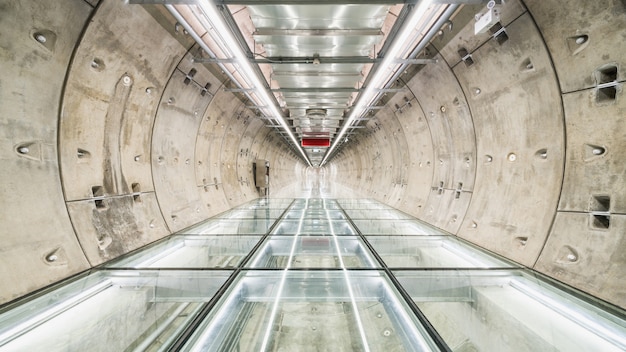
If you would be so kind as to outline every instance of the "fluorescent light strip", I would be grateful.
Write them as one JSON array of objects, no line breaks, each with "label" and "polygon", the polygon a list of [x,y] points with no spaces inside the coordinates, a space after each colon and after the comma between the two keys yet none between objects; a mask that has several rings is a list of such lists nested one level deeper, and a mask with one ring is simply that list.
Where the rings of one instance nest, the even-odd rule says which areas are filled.
[{"label": "fluorescent light strip", "polygon": [[583,312],[577,311],[558,300],[524,282],[519,278],[514,278],[509,282],[510,286],[516,289],[524,294],[540,303],[573,322],[590,331],[600,337],[622,349],[626,350],[626,337],[623,325],[622,330],[618,330],[605,322],[603,324],[603,318],[595,319],[592,318],[599,316],[595,314],[590,316],[586,309],[582,308]]},{"label": "fluorescent light strip", "polygon": [[330,216],[329,211],[326,207],[326,203],[324,201],[324,207],[327,219],[329,223],[330,231],[334,241],[339,263],[342,270],[354,313],[364,350],[368,352],[370,351],[369,345],[366,336],[365,332],[359,312],[358,307],[355,296],[353,291],[349,273],[344,263],[338,239],[335,233],[332,221]]},{"label": "fluorescent light strip", "polygon": [[[291,267],[291,263],[293,259],[297,243],[297,239],[301,232],[305,214],[305,212],[303,211],[299,221],[298,229],[294,237],[287,264],[283,272],[276,297],[272,309],[269,322],[267,323],[267,327],[265,332],[260,351],[266,351],[273,328],[273,325],[276,318],[279,303],[282,296],[282,292],[286,281],[288,272]],[[305,209],[308,208],[308,197],[305,204]]]},{"label": "fluorescent light strip", "polygon": [[[74,296],[67,299],[53,306],[49,307],[36,315],[31,317],[26,320],[12,326],[8,329],[0,333],[0,346],[4,345],[54,318],[62,313],[83,302],[114,285],[111,279],[106,279],[98,283]],[[45,299],[45,296],[40,299]]]},{"label": "fluorescent light strip", "polygon": [[[363,114],[376,96],[376,89],[383,88],[383,84],[394,74],[389,75],[387,71],[398,65],[394,62],[397,60],[401,50],[406,48],[409,41],[405,38],[415,38],[410,34],[424,17],[433,1],[431,0],[421,0],[417,6],[413,10],[410,16],[400,32],[395,35],[396,39],[388,50],[369,83],[358,99],[356,106],[353,109],[348,119],[334,140],[332,145],[327,151],[325,156],[320,165],[323,166],[332,152],[337,146],[356,118]],[[432,10],[431,15],[436,12]]]},{"label": "fluorescent light strip", "polygon": [[[223,43],[222,47],[228,47],[232,52],[233,56],[237,61],[237,65],[241,70],[244,77],[250,80],[255,93],[260,96],[262,102],[257,102],[261,106],[267,117],[272,117],[279,121],[279,122],[290,138],[296,147],[310,166],[311,164],[307,155],[301,147],[282,115],[274,103],[274,100],[270,96],[264,85],[252,67],[247,57],[229,29],[217,9],[216,4],[208,0],[206,1],[200,1],[196,4],[202,11],[219,36],[219,39]],[[213,36],[214,41],[218,39]],[[214,32],[208,30],[210,34]]]}]

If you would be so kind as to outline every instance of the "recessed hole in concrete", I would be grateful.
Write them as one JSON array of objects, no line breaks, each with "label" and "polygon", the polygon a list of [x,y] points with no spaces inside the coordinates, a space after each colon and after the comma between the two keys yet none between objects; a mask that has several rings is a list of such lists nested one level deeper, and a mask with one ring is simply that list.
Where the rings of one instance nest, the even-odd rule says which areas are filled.
[{"label": "recessed hole in concrete", "polygon": [[474,61],[472,57],[471,56],[467,56],[463,61],[467,67],[472,66],[474,63]]},{"label": "recessed hole in concrete", "polygon": [[547,149],[543,148],[543,149],[538,150],[535,154],[536,157],[540,159],[545,160],[547,159]]},{"label": "recessed hole in concrete", "polygon": [[509,39],[509,38],[505,30],[502,26],[500,22],[498,22],[492,26],[489,30],[489,31],[496,40],[497,43],[501,45]]},{"label": "recessed hole in concrete", "polygon": [[105,64],[102,59],[97,58],[95,58],[91,61],[90,66],[94,71],[101,72],[105,69]]},{"label": "recessed hole in concrete", "polygon": [[584,144],[584,149],[585,161],[589,161],[601,156],[605,155],[606,151],[606,147],[590,144]]},{"label": "recessed hole in concrete", "polygon": [[522,236],[520,237],[516,237],[515,240],[518,244],[519,247],[525,247],[527,245],[528,237]]},{"label": "recessed hole in concrete", "polygon": [[512,162],[516,161],[517,157],[515,153],[509,153],[507,156],[507,160],[511,162]]},{"label": "recessed hole in concrete", "polygon": [[509,39],[508,34],[505,32],[507,31],[501,31],[500,33],[495,36],[496,42],[501,45]]},{"label": "recessed hole in concrete", "polygon": [[94,200],[96,208],[97,209],[105,209],[106,207],[106,206],[103,199],[98,199]]},{"label": "recessed hole in concrete", "polygon": [[609,212],[610,210],[610,196],[608,195],[592,195],[590,199],[589,209],[590,211],[605,212]]},{"label": "recessed hole in concrete", "polygon": [[596,229],[600,229],[604,230],[609,229],[610,225],[610,215],[591,214],[590,223],[591,228]]},{"label": "recessed hole in concrete", "polygon": [[577,54],[587,47],[589,43],[589,36],[585,34],[581,34],[583,35],[579,35],[568,37],[567,40],[567,45],[571,55],[575,55]]},{"label": "recessed hole in concrete", "polygon": [[78,148],[77,151],[77,155],[78,159],[85,159],[90,157],[91,156],[90,152],[89,152],[86,150]]},{"label": "recessed hole in concrete", "polygon": [[493,157],[489,155],[485,155],[485,162],[487,163],[491,163],[493,161]]},{"label": "recessed hole in concrete", "polygon": [[531,60],[530,58],[526,58],[522,63],[520,66],[520,71],[524,72],[525,71],[533,71],[534,69],[534,65]]},{"label": "recessed hole in concrete", "polygon": [[601,84],[613,82],[617,80],[617,67],[613,65],[609,65],[604,67],[597,70],[596,73],[596,78],[597,84]]},{"label": "recessed hole in concrete", "polygon": [[56,34],[49,30],[44,29],[36,32],[32,34],[32,38],[46,49],[53,52],[55,48],[56,38]]},{"label": "recessed hole in concrete", "polygon": [[104,190],[102,186],[92,186],[91,190],[92,192],[93,197],[100,197],[104,196]]},{"label": "recessed hole in concrete", "polygon": [[459,182],[457,186],[457,188],[455,192],[455,199],[459,199],[461,195],[462,191],[463,183],[461,182]]},{"label": "recessed hole in concrete", "polygon": [[137,194],[141,192],[139,183],[133,183],[131,184],[132,192],[136,194],[133,195],[133,200],[136,202],[141,202],[140,194]]},{"label": "recessed hole in concrete", "polygon": [[564,245],[566,246],[561,247],[558,253],[556,261],[559,263],[564,264],[570,264],[578,262],[579,258],[579,255],[577,250],[572,247],[568,245]]},{"label": "recessed hole in concrete", "polygon": [[598,88],[597,90],[596,97],[596,101],[599,103],[611,102],[615,100],[616,99],[617,91],[617,86],[611,86],[609,87]]}]

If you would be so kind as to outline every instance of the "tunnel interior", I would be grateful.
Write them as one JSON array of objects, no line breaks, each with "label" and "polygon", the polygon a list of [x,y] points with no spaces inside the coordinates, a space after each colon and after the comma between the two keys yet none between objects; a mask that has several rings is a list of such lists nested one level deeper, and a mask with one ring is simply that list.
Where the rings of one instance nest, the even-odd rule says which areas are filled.
[{"label": "tunnel interior", "polygon": [[[256,93],[240,85],[247,78],[237,62],[212,59],[193,34],[203,33],[199,23],[184,23],[173,14],[188,15],[194,5],[158,1],[68,0],[50,2],[6,0],[0,6],[0,121],[2,202],[0,314],[9,314],[65,285],[77,287],[99,275],[126,281],[123,268],[151,247],[197,242],[192,247],[223,251],[237,247],[228,270],[202,270],[185,278],[176,270],[142,276],[147,281],[165,279],[166,290],[184,290],[191,279],[199,288],[184,293],[212,297],[211,306],[239,305],[239,314],[255,315],[257,301],[272,300],[266,291],[250,301],[219,302],[220,295],[244,286],[262,290],[262,281],[298,285],[306,283],[297,269],[287,275],[288,255],[271,255],[297,242],[299,218],[326,218],[326,207],[293,213],[287,211],[304,199],[325,204],[335,198],[344,211],[326,224],[347,223],[358,231],[341,240],[340,248],[367,248],[349,258],[365,264],[371,254],[386,265],[372,267],[382,275],[372,279],[364,270],[362,295],[392,304],[385,307],[390,327],[415,318],[414,328],[436,322],[441,305],[431,302],[415,303],[410,296],[432,294],[409,290],[430,281],[420,270],[392,270],[401,264],[410,241],[423,241],[422,261],[445,239],[448,246],[466,246],[496,260],[505,277],[511,267],[537,276],[622,318],[626,304],[626,230],[626,103],[622,92],[626,74],[626,4],[620,0],[590,1],[496,0],[493,8],[485,1],[432,2],[447,5],[451,16],[422,41],[423,47],[384,86],[376,87],[365,107],[358,103],[374,80],[368,73],[382,71],[380,64],[403,29],[393,25],[421,7],[426,0],[405,5],[382,1],[369,12],[355,4],[351,16],[367,16],[368,22],[344,35],[322,17],[343,15],[302,11],[321,22],[309,25],[295,17],[276,22],[284,9],[317,9],[308,2],[261,4],[248,0],[205,3],[226,12],[249,49],[260,58],[253,67],[278,105],[261,106]],[[226,242],[221,238],[195,238],[187,231],[211,223],[222,231],[245,224],[227,213],[263,204],[252,217],[265,220],[258,229],[252,225]],[[303,267],[331,267],[327,282],[341,295],[347,270],[331,260],[304,256]],[[258,274],[237,262],[252,253],[275,264],[270,271]],[[496,287],[501,277],[475,279],[473,272],[447,278],[445,269],[437,278],[452,286],[465,279]],[[339,51],[306,52],[307,45],[331,35]],[[355,306],[339,306],[331,301],[316,308],[348,317],[360,310]],[[429,228],[429,241],[406,228],[395,234],[385,223],[400,229],[405,221]],[[188,315],[208,308],[195,302],[184,307],[152,307]],[[355,37],[369,43],[355,72]],[[477,297],[496,302],[500,294],[468,285]],[[498,19],[478,32],[477,22],[495,7]],[[311,62],[274,62],[267,57],[306,56]],[[441,347],[426,327],[427,341],[408,343]],[[450,310],[462,316],[467,304],[450,301]],[[389,302],[387,288],[407,300]],[[455,336],[459,350],[481,347],[462,345],[463,336]],[[336,245],[317,237],[310,246]],[[408,329],[399,338],[410,339],[420,334]],[[351,62],[325,63],[331,55]],[[128,300],[137,299],[146,292],[128,292]],[[297,35],[308,41],[276,39]],[[448,297],[461,298],[462,292],[447,291]],[[379,291],[368,293],[370,278]],[[284,230],[272,243],[270,232]],[[359,209],[360,202],[381,208]],[[335,99],[349,102],[336,110]]]}]

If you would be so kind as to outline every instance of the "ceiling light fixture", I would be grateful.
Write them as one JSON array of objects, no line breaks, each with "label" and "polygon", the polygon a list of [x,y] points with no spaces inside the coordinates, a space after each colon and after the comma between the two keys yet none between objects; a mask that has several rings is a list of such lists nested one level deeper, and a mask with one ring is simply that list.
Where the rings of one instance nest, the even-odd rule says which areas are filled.
[{"label": "ceiling light fixture", "polygon": [[[217,57],[202,38],[196,31],[183,14],[177,10],[174,5],[166,5],[166,7],[194,39],[209,55],[218,60],[235,60],[227,64],[236,71],[231,73],[222,63],[221,65],[224,71],[235,84],[255,103],[258,108],[267,118],[277,120],[303,158],[310,166],[312,165],[306,153],[300,146],[298,141],[288,125],[273,99],[253,67],[245,53],[226,24],[215,3],[207,0],[197,2],[196,6],[203,18],[196,18],[213,42],[226,57]],[[193,14],[192,4],[189,8]]]},{"label": "ceiling light fixture", "polygon": [[[434,31],[434,18],[442,12],[443,5],[434,4],[432,0],[421,0],[418,5],[414,8],[401,29],[395,36],[394,41],[376,70],[367,86],[360,95],[347,120],[325,155],[319,167],[324,165],[334,150],[343,139],[342,138],[351,127],[355,120],[368,111],[367,107],[373,105],[379,94],[379,90],[387,85],[389,81],[394,75],[400,65],[399,60],[406,59],[417,45],[421,45],[431,37],[429,34]],[[424,33],[418,27],[421,23],[421,26],[430,25]],[[411,45],[416,41],[416,37],[420,37],[418,43],[414,45]],[[416,30],[418,33],[411,33]]]}]

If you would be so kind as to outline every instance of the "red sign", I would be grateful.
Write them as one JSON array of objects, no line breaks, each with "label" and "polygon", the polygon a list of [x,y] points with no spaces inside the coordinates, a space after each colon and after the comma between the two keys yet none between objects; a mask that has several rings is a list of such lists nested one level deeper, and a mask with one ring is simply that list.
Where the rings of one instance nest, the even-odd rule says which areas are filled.
[{"label": "red sign", "polygon": [[302,139],[301,143],[302,147],[329,147],[330,145],[330,139],[328,138],[302,138]]}]

